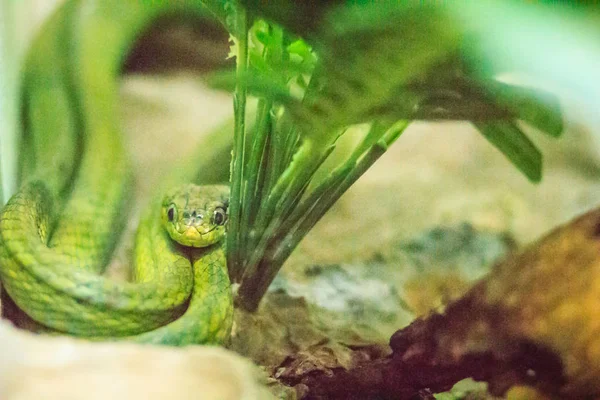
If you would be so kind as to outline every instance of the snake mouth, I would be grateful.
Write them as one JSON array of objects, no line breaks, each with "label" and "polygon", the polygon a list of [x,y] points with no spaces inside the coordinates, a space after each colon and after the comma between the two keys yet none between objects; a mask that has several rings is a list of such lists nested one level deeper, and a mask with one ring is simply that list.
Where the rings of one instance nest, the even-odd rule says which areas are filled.
[{"label": "snake mouth", "polygon": [[200,232],[196,227],[192,226],[188,226],[183,232],[180,231],[177,235],[172,237],[175,241],[185,246],[198,248],[205,247],[212,245],[216,241],[211,239],[211,233],[216,230],[217,226],[213,226],[209,231]]},{"label": "snake mouth", "polygon": [[186,236],[204,236],[212,232],[217,228],[215,227],[214,227],[207,231],[201,232],[196,227],[192,226],[187,226],[187,227],[184,231],[180,232],[181,235]]},{"label": "snake mouth", "polygon": [[214,231],[216,228],[216,226],[214,227],[208,231],[204,232],[205,233],[200,233],[201,236],[202,234],[202,236]]}]

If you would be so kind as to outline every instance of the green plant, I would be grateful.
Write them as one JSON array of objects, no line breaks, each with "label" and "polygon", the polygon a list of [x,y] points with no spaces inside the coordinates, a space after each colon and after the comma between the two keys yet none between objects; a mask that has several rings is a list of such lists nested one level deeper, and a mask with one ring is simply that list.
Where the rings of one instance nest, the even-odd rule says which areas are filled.
[{"label": "green plant", "polygon": [[[274,277],[298,243],[341,195],[376,161],[415,119],[435,120],[444,119],[470,120],[484,136],[533,182],[541,180],[542,159],[540,152],[515,123],[518,118],[554,137],[561,134],[562,123],[556,100],[550,95],[501,83],[477,69],[477,44],[442,7],[375,3],[348,5],[327,2],[315,9],[290,2],[267,3],[246,1],[255,14],[249,15],[240,3],[226,2],[227,24],[233,38],[232,54],[237,60],[237,71],[217,74],[211,78],[214,85],[234,89],[235,135],[231,174],[232,188],[228,245],[228,264],[232,280],[239,283],[238,306],[254,311]],[[363,138],[340,164],[327,171],[325,177],[315,182],[315,173],[332,152],[339,137],[355,124],[369,124]],[[256,120],[247,125],[246,109],[249,93],[258,97]],[[297,21],[312,21],[304,26]]]}]

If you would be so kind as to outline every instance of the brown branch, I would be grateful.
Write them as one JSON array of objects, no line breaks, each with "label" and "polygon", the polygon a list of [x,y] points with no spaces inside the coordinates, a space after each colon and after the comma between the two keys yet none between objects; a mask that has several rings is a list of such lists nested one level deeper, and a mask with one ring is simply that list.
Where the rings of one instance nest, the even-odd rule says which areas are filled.
[{"label": "brown branch", "polygon": [[489,382],[490,393],[501,395],[515,384],[526,384],[563,399],[582,398],[600,393],[600,350],[600,328],[596,322],[600,305],[600,207],[557,229],[522,253],[505,260],[461,299],[448,306],[444,314],[434,314],[416,321],[408,327],[395,333],[390,340],[392,355],[363,361],[348,369],[340,368],[287,378],[286,383],[304,387],[306,399],[360,398],[405,399],[427,398],[426,389],[433,393],[448,390],[454,383],[468,377]]}]

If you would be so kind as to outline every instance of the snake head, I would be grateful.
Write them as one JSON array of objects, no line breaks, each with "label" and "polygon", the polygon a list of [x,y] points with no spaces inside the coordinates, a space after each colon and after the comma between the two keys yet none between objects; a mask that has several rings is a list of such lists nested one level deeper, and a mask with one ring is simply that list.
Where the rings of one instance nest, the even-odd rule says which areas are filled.
[{"label": "snake head", "polygon": [[182,245],[192,247],[206,247],[221,241],[224,237],[226,232],[227,212],[229,200],[229,187],[222,185],[208,185],[200,186],[192,184],[186,184],[169,191],[163,199],[161,210],[161,217],[163,225],[171,238]]}]

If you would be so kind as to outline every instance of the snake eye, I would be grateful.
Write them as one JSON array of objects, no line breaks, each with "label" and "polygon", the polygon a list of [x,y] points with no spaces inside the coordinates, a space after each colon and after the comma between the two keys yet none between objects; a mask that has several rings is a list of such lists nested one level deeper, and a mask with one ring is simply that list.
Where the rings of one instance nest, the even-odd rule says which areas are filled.
[{"label": "snake eye", "polygon": [[172,206],[169,206],[167,213],[168,220],[171,222],[173,222],[175,215],[175,209],[174,205],[170,205]]},{"label": "snake eye", "polygon": [[226,215],[225,211],[221,208],[216,208],[213,214],[213,220],[214,224],[219,225],[223,225],[226,221]]}]

